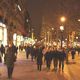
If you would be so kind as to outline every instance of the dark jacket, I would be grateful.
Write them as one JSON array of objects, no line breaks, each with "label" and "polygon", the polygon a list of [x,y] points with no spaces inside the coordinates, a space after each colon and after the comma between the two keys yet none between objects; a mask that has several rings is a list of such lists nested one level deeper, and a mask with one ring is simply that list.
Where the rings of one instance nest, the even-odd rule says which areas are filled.
[{"label": "dark jacket", "polygon": [[54,57],[52,58],[58,60],[59,56],[59,51],[55,50],[54,49],[52,56]]},{"label": "dark jacket", "polygon": [[13,51],[13,47],[9,47],[7,50],[7,53],[5,55],[5,64],[9,67],[14,66],[15,59],[15,55]]},{"label": "dark jacket", "polygon": [[59,54],[59,59],[60,61],[64,61],[66,58],[66,53],[64,51],[60,51]]},{"label": "dark jacket", "polygon": [[2,44],[1,47],[1,49],[0,50],[2,54],[5,53],[5,48]]},{"label": "dark jacket", "polygon": [[43,49],[39,48],[37,50],[37,63],[38,65],[42,65],[42,59],[43,57],[42,50]]},{"label": "dark jacket", "polygon": [[50,52],[46,52],[45,56],[45,60],[50,61],[52,60],[52,51],[48,51]]}]

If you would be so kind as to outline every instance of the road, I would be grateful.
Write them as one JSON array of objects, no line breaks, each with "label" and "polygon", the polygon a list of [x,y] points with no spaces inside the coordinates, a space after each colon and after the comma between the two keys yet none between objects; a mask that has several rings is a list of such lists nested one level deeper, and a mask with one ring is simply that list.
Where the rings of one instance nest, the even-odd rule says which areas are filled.
[{"label": "road", "polygon": [[[16,64],[15,62],[15,66],[13,74],[13,79],[11,80],[80,80],[80,74],[79,76],[80,72],[80,56],[77,55],[75,61],[77,62],[74,64],[71,63],[67,65],[65,64],[64,72],[58,71],[57,72],[51,71],[47,71],[46,69],[45,62],[42,67],[42,71],[40,72],[41,71],[37,71],[36,63],[34,60],[33,63],[30,59],[26,60],[25,53],[26,52],[19,52],[18,54],[18,58]],[[0,71],[1,75],[0,76],[0,80],[7,80],[7,72],[6,67],[3,63],[1,64],[0,65]],[[70,63],[72,61],[70,58]]]}]

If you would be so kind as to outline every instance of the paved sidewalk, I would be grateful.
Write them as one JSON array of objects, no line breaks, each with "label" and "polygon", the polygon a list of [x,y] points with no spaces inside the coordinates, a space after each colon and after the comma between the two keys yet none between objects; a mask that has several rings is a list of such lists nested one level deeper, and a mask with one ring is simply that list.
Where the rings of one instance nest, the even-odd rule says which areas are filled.
[{"label": "paved sidewalk", "polygon": [[[30,58],[29,60],[26,60],[25,53],[24,52],[20,52],[18,55],[18,59],[16,63],[15,64],[14,72],[13,75],[13,79],[11,80],[80,80],[79,73],[80,75],[80,66],[79,68],[80,64],[76,63],[77,64],[73,64],[65,65],[65,67],[64,72],[58,71],[57,72],[51,71],[47,71],[46,68],[45,64],[43,65],[42,70],[41,72],[37,71],[36,64],[35,60],[34,62],[31,62]],[[6,66],[2,64],[0,64],[0,71],[2,75],[0,76],[0,80],[7,80],[7,75]]]}]

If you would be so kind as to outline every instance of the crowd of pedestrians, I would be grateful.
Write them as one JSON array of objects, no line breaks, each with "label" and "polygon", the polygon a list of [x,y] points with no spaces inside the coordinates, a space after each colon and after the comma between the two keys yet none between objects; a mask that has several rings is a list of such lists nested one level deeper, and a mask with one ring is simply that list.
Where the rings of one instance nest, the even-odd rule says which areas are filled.
[{"label": "crowd of pedestrians", "polygon": [[34,46],[28,45],[25,47],[26,54],[26,58],[28,59],[30,54],[31,58],[31,62],[32,61],[36,60],[37,65],[37,69],[40,71],[41,71],[43,62],[46,64],[47,71],[48,69],[49,71],[52,63],[54,67],[53,71],[54,69],[54,71],[61,70],[62,70],[63,73],[64,69],[64,63],[67,59],[67,58],[70,50],[72,58],[74,61],[76,52],[77,49],[75,48],[68,48],[70,49],[64,48],[59,48],[51,46],[47,46],[45,47],[41,45]]},{"label": "crowd of pedestrians", "polygon": [[[44,60],[46,64],[47,69],[50,70],[50,65],[51,65],[51,63],[53,60],[54,70],[57,71],[58,65],[59,64],[59,69],[61,69],[61,66],[62,66],[62,72],[64,68],[64,60],[66,59],[66,53],[65,52],[64,49],[57,50],[57,48],[54,48],[50,46],[50,47],[48,47],[45,49],[45,47],[41,47],[41,46],[37,47],[37,49],[36,49],[36,61],[37,61],[37,68],[39,71],[41,71],[42,63],[43,63],[43,57],[44,57]],[[44,51],[45,50],[45,51]]]},{"label": "crowd of pedestrians", "polygon": [[64,70],[65,61],[67,57],[67,55],[69,52],[70,50],[72,58],[73,59],[75,59],[76,49],[78,51],[78,55],[80,50],[75,48],[68,48],[70,49],[63,48],[59,48],[51,46],[47,46],[45,47],[42,45],[31,45],[27,44],[26,46],[22,47],[19,46],[19,48],[17,47],[12,43],[11,43],[8,45],[4,47],[1,43],[0,52],[0,63],[2,63],[2,57],[4,57],[4,64],[5,64],[7,68],[8,78],[10,80],[12,79],[12,75],[14,68],[14,62],[15,62],[17,58],[18,48],[21,52],[24,48],[26,55],[26,59],[29,59],[30,55],[31,57],[31,61],[36,61],[37,69],[37,70],[41,71],[42,69],[43,62],[45,64],[48,71],[52,70],[50,69],[51,67],[51,63],[53,66],[53,70],[51,71],[58,71],[58,70],[63,72]]}]

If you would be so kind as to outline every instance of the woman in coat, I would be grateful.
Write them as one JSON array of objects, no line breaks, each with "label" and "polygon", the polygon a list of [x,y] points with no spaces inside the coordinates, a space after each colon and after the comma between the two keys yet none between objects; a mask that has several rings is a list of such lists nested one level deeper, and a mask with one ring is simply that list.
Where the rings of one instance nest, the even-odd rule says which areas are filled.
[{"label": "woman in coat", "polygon": [[12,44],[9,44],[9,46],[5,55],[5,63],[7,67],[8,76],[9,80],[11,80],[14,67],[15,57],[14,49]]}]

